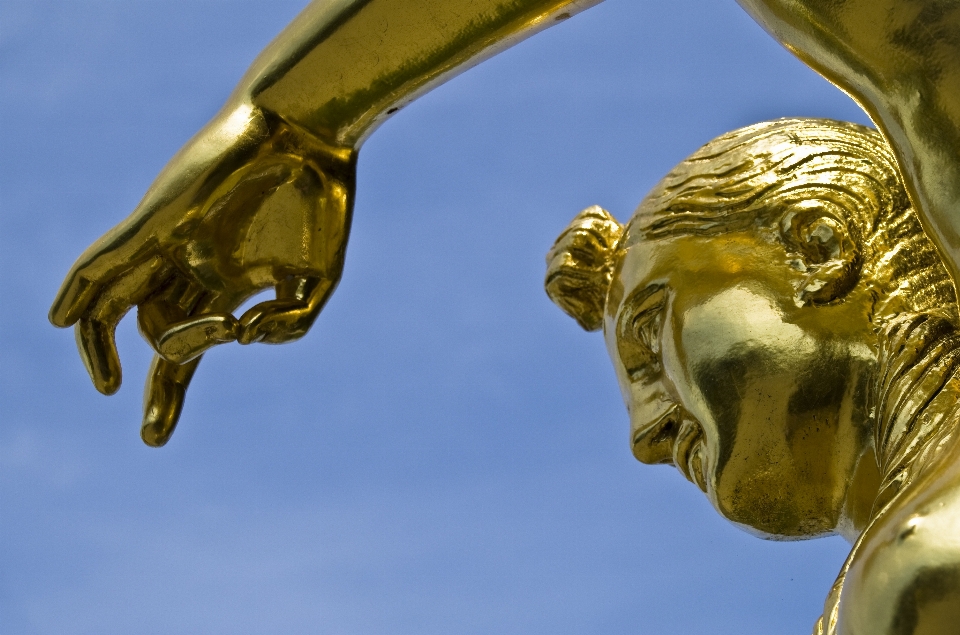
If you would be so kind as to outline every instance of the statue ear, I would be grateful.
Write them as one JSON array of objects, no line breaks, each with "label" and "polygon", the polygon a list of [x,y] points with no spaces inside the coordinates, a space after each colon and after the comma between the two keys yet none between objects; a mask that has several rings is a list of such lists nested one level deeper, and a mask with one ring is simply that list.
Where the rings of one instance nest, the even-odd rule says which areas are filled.
[{"label": "statue ear", "polygon": [[858,284],[861,271],[861,259],[859,235],[845,218],[847,214],[836,204],[828,201],[812,200],[793,205],[781,219],[781,236],[788,250],[800,255],[801,269],[806,274],[797,284],[796,302],[799,306],[828,304],[842,298]]}]

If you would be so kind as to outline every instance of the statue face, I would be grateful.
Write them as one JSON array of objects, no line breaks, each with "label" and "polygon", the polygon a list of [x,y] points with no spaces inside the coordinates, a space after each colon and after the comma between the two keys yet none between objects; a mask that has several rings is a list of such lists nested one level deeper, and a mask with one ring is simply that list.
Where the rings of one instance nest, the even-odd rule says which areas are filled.
[{"label": "statue face", "polygon": [[766,538],[793,539],[832,533],[842,521],[844,504],[859,459],[870,443],[865,404],[867,382],[875,361],[873,333],[868,317],[869,294],[855,291],[838,303],[825,306],[800,306],[795,297],[804,277],[802,268],[772,233],[750,230],[710,236],[678,236],[646,240],[629,248],[616,269],[605,315],[604,333],[630,415],[633,450],[639,460],[649,463],[672,463],[705,492],[718,511],[732,521]]}]

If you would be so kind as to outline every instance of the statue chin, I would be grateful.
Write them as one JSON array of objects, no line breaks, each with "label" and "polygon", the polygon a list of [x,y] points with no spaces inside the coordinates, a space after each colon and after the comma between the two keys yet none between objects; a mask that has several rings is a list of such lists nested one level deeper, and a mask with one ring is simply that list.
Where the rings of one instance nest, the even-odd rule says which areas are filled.
[{"label": "statue chin", "polygon": [[756,498],[746,498],[736,509],[724,509],[714,504],[718,512],[737,527],[750,534],[766,540],[777,541],[798,541],[818,538],[836,534],[837,519],[824,516],[815,516],[786,502],[772,501],[767,497],[760,496]]}]

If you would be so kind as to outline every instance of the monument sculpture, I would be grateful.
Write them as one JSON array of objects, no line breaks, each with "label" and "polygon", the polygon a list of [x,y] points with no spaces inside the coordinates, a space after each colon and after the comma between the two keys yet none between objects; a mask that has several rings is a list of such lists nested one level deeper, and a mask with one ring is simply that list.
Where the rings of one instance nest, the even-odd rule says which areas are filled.
[{"label": "monument sculpture", "polygon": [[[749,531],[771,539],[797,539],[839,532],[855,545],[828,604],[820,632],[878,633],[951,632],[960,614],[960,447],[956,422],[960,409],[960,333],[956,331],[957,302],[951,278],[921,227],[900,180],[893,154],[877,132],[851,124],[820,120],[783,120],[750,126],[715,139],[677,167],[644,200],[625,228],[599,207],[588,208],[576,217],[548,255],[547,292],[587,330],[603,329],[630,416],[633,453],[643,463],[670,463],[702,490],[720,514]],[[837,631],[841,596],[845,622]]]},{"label": "monument sculpture", "polygon": [[[633,454],[644,463],[672,463],[705,493],[722,516],[765,538],[796,539],[840,532],[854,544],[816,627],[818,633],[955,633],[960,623],[960,441],[957,433],[960,342],[955,284],[960,266],[960,160],[960,5],[936,0],[741,0],[741,5],[780,42],[860,102],[881,131],[826,120],[785,120],[758,124],[721,136],[683,162],[649,193],[625,228],[600,207],[579,214],[549,253],[546,286],[550,297],[589,331],[602,328],[630,415]],[[595,3],[564,0],[452,0],[406,3],[395,0],[315,0],[259,56],[220,113],[169,162],[132,215],[84,252],[68,275],[49,314],[55,326],[75,326],[80,354],[98,391],[111,395],[122,380],[113,329],[135,305],[140,331],[156,353],[147,384],[141,436],[148,445],[162,446],[174,431],[189,383],[203,353],[219,343],[289,342],[305,334],[336,287],[342,270],[352,211],[357,152],[376,126],[422,92],[498,51]],[[273,287],[277,296],[234,317],[235,309],[258,291]]]}]

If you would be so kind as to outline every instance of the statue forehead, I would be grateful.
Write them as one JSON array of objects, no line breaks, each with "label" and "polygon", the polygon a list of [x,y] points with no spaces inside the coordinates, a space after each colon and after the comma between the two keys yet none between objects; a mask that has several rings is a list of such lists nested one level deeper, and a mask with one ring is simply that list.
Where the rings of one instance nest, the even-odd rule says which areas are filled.
[{"label": "statue forehead", "polygon": [[720,232],[710,235],[678,234],[659,237],[641,236],[618,254],[608,299],[608,313],[615,315],[627,297],[635,291],[650,285],[682,285],[694,287],[701,283],[714,289],[726,279],[730,285],[736,284],[735,278],[750,272],[771,273],[770,247],[775,243],[773,233],[766,227],[753,227],[742,230]]}]

